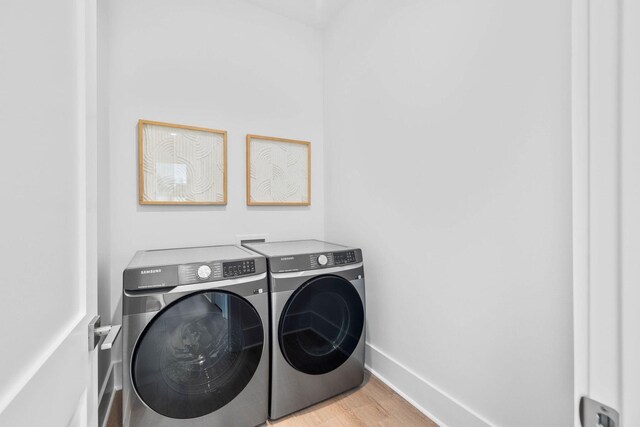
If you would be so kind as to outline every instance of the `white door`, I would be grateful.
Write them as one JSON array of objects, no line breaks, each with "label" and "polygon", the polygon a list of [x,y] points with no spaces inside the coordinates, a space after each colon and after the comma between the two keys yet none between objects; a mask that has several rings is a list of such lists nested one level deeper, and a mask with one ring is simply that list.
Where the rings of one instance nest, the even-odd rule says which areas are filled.
[{"label": "white door", "polygon": [[1,272],[0,303],[0,426],[38,426],[97,425],[96,351],[88,351],[88,322],[96,314],[96,259],[95,58],[95,0],[3,0],[0,4],[0,260]]},{"label": "white door", "polygon": [[[574,0],[574,56],[573,61],[574,155],[574,331],[576,416],[578,402],[584,395],[604,405],[593,405],[594,410],[602,409],[604,417],[591,413],[584,421],[584,427],[608,426],[607,417],[618,420],[614,427],[640,427],[640,298],[640,3],[636,0]],[[607,406],[618,412],[619,418],[606,413]],[[576,426],[581,421],[576,417]]]}]

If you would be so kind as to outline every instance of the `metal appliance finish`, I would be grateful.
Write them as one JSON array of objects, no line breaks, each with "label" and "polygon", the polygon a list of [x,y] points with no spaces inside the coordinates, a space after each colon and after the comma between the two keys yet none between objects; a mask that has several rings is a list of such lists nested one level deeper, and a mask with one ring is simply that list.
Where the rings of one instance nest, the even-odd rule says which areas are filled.
[{"label": "metal appliance finish", "polygon": [[[217,246],[219,247],[178,249],[159,251],[138,252],[124,273],[123,300],[123,426],[191,427],[256,426],[265,422],[268,414],[269,356],[268,333],[268,285],[265,258],[240,246]],[[152,400],[143,398],[156,389],[185,396],[181,406],[189,406],[193,400],[193,408],[162,406],[160,410]],[[194,372],[189,366],[197,366],[199,357],[203,363],[219,364],[216,373],[222,380],[203,384],[201,380],[189,382]],[[216,353],[206,354],[203,337],[213,334],[203,324],[229,329],[220,331],[219,336],[208,336],[208,343],[214,342]],[[136,357],[141,358],[144,354],[161,368],[154,377],[144,372],[153,368],[144,363],[136,363]],[[213,320],[207,324],[209,314],[193,316],[191,306],[215,311],[210,316]],[[198,273],[203,265],[212,267],[210,278],[202,279]],[[248,327],[236,328],[249,315],[257,321]],[[166,325],[176,325],[174,330],[166,332],[167,345],[156,337],[165,337]],[[252,342],[238,342],[237,336],[249,337]],[[220,266],[220,275],[213,277],[215,266]],[[146,342],[153,339],[154,346],[143,348]],[[184,274],[184,270],[193,271],[196,277]],[[173,361],[171,365],[162,365],[164,359]],[[245,369],[244,363],[252,362],[251,369]],[[247,356],[246,348],[250,349],[253,359]]]},{"label": "metal appliance finish", "polygon": [[[361,250],[315,240],[265,243],[249,243],[245,246],[266,256],[268,260],[271,298],[271,387],[270,418],[276,419],[324,400],[361,385],[364,379],[365,333],[364,321],[365,293],[364,271]],[[332,338],[326,340],[334,347],[322,353],[323,346],[309,346],[319,353],[307,355],[302,351],[287,355],[285,336],[287,332],[285,322],[293,317],[309,315],[309,319],[298,322],[313,329],[313,322],[321,324],[315,329],[322,330],[322,321],[337,331],[339,326],[315,314],[314,304],[327,313],[327,307],[346,313],[340,325],[346,332],[350,325],[361,325],[358,335],[350,338],[349,354],[342,359],[330,359],[330,352],[339,352],[342,343],[350,337],[348,333],[324,334]],[[295,303],[304,292],[315,285],[317,293],[309,299],[306,310],[296,312]],[[302,366],[296,364],[301,357],[308,357],[309,363]],[[344,299],[334,296],[343,289]],[[347,300],[351,294],[349,305],[339,303]],[[326,366],[313,365],[315,361]],[[326,284],[326,295],[322,290]]]},{"label": "metal appliance finish", "polygon": [[138,251],[124,272],[124,290],[131,291],[171,287],[175,286],[217,281],[240,276],[252,275],[261,270],[264,271],[266,263],[264,258],[240,246],[212,246],[208,247],[185,248],[145,251]]}]

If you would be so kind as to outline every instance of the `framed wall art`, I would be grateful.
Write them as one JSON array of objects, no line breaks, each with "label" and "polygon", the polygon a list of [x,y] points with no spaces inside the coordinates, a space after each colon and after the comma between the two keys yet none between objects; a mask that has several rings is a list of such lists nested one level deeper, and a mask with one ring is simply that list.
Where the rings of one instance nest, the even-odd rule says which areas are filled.
[{"label": "framed wall art", "polygon": [[309,206],[311,199],[311,148],[309,142],[296,140],[255,135],[247,135],[246,143],[247,167],[246,183],[247,187],[247,205],[274,205]]},{"label": "framed wall art", "polygon": [[227,201],[227,131],[142,120],[138,121],[139,138],[139,204],[194,205],[225,205]]}]

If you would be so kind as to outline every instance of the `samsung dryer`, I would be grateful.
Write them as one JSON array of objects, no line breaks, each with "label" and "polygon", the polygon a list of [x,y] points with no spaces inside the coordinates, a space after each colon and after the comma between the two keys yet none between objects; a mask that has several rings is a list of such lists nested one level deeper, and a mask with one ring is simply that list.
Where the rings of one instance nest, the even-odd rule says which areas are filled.
[{"label": "samsung dryer", "polygon": [[276,419],[360,385],[364,378],[365,334],[365,286],[362,253],[359,249],[313,240],[265,243],[247,243],[247,247],[266,256],[268,260],[271,298],[271,388],[270,417]]},{"label": "samsung dryer", "polygon": [[123,275],[123,423],[125,427],[204,427],[255,426],[265,422],[268,414],[269,347],[268,342],[268,287],[265,257],[239,246],[204,247],[137,252]]}]

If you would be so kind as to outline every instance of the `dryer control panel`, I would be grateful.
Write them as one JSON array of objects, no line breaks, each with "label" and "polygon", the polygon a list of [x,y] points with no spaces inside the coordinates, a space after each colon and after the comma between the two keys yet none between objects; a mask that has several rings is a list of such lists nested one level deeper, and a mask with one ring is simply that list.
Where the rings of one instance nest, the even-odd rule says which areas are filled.
[{"label": "dryer control panel", "polygon": [[342,266],[362,262],[362,254],[360,248],[351,250],[336,252],[329,252],[300,255],[276,257],[270,257],[271,272],[288,272],[312,270]]}]

